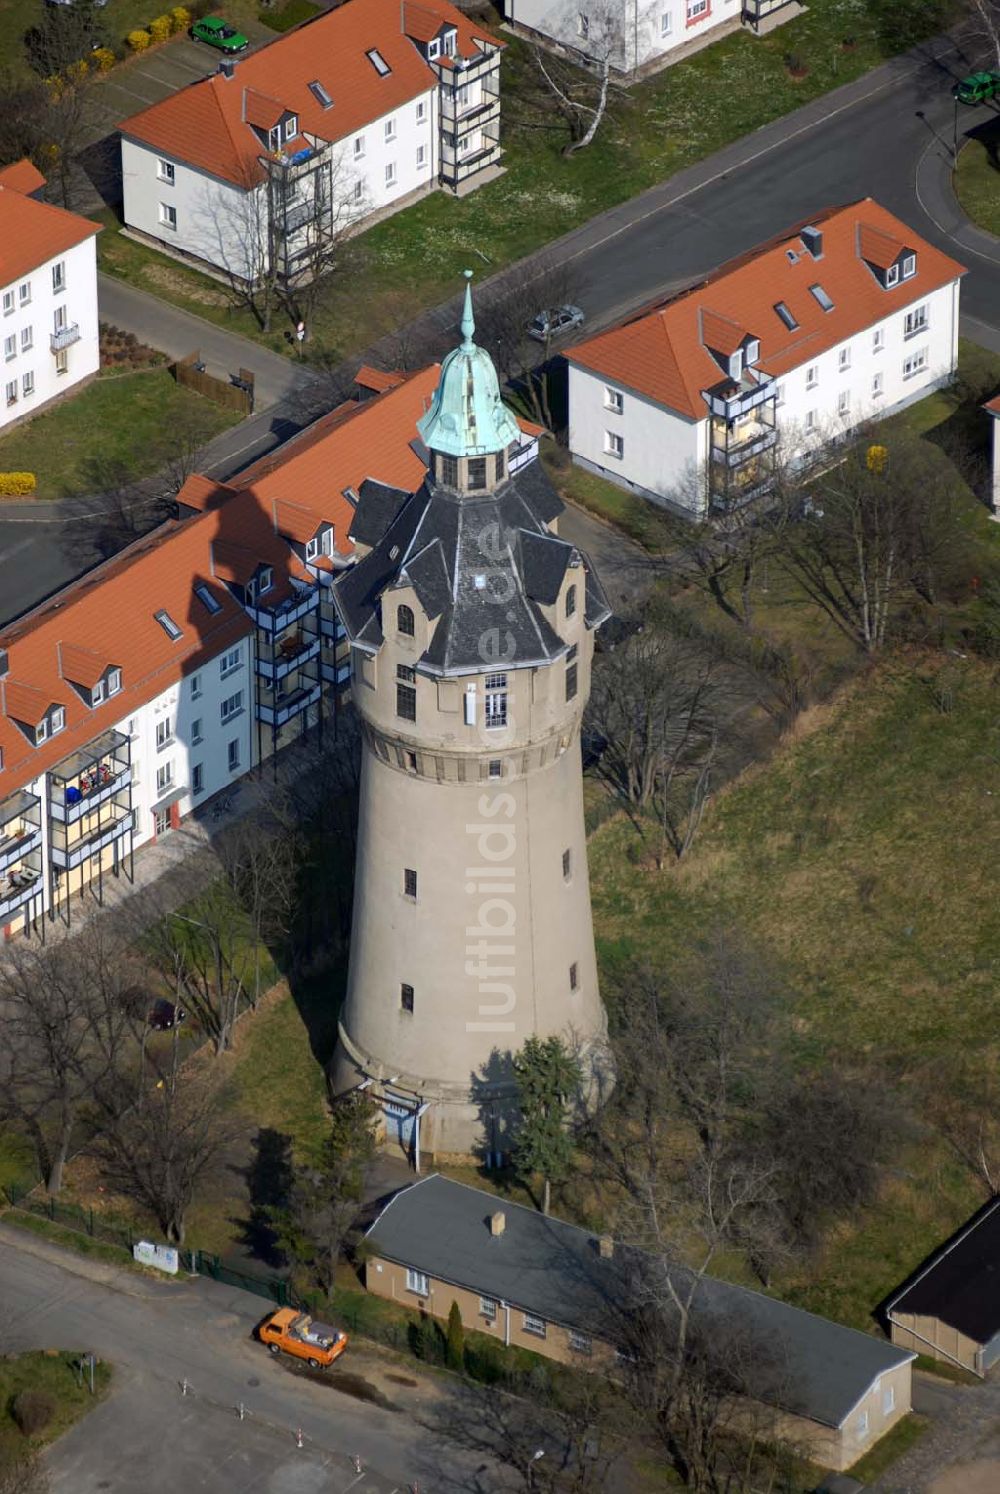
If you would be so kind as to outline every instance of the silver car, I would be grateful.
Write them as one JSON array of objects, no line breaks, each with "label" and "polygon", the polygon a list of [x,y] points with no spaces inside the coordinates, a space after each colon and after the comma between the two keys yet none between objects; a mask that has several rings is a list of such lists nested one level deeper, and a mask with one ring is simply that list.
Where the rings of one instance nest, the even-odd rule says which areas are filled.
[{"label": "silver car", "polygon": [[544,344],[581,326],[585,319],[581,308],[571,305],[563,305],[556,308],[551,308],[538,313],[528,325],[528,336]]}]

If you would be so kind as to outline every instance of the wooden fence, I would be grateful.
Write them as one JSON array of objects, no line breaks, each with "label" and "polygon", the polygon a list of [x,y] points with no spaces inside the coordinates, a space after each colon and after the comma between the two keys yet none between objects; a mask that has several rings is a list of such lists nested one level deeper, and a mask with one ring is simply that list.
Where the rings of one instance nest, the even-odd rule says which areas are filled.
[{"label": "wooden fence", "polygon": [[195,351],[173,364],[173,374],[178,384],[191,389],[225,408],[236,411],[245,416],[252,415],[254,406],[254,373],[250,370],[240,368],[237,376],[230,376],[229,382],[209,374],[201,360],[200,351]]}]

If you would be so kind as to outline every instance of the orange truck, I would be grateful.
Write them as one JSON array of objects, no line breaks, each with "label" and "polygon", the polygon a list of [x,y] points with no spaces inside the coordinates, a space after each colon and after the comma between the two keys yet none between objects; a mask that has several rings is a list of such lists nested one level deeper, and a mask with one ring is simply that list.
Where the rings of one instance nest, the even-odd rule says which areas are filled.
[{"label": "orange truck", "polygon": [[315,1321],[308,1315],[291,1308],[283,1308],[274,1312],[259,1328],[259,1337],[272,1355],[276,1356],[283,1352],[306,1361],[312,1369],[328,1367],[336,1361],[345,1350],[348,1340],[346,1333]]}]

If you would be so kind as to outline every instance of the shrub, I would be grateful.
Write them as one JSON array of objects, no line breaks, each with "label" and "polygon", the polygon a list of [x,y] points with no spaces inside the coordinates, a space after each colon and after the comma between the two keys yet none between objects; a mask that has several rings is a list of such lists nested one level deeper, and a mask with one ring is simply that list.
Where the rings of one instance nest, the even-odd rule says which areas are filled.
[{"label": "shrub", "polygon": [[0,472],[0,497],[11,497],[28,496],[34,493],[36,488],[36,479],[35,474],[26,472]]},{"label": "shrub", "polygon": [[149,47],[151,40],[149,32],[141,29],[137,29],[128,33],[126,40],[128,45],[133,52],[137,53],[141,53]]},{"label": "shrub", "polygon": [[161,43],[166,41],[172,33],[173,28],[171,19],[169,15],[163,15],[150,22],[148,29],[153,43]]},{"label": "shrub", "polygon": [[447,1327],[446,1350],[446,1361],[449,1368],[457,1372],[463,1372],[465,1352],[464,1331],[460,1309],[457,1301],[453,1301],[449,1314]]},{"label": "shrub", "polygon": [[172,9],[169,13],[173,33],[179,33],[187,30],[192,22],[191,12],[183,6],[179,6]]},{"label": "shrub", "polygon": [[66,80],[73,85],[79,85],[88,76],[90,69],[90,63],[85,59],[79,59],[69,64],[65,71]]},{"label": "shrub", "polygon": [[29,1388],[18,1393],[13,1402],[12,1409],[13,1418],[24,1436],[29,1437],[34,1436],[41,1432],[51,1421],[56,1409],[56,1403],[51,1394],[43,1390]]},{"label": "shrub", "polygon": [[107,47],[100,47],[91,54],[91,60],[95,68],[102,74],[107,73],[115,66],[116,58],[114,51]]}]

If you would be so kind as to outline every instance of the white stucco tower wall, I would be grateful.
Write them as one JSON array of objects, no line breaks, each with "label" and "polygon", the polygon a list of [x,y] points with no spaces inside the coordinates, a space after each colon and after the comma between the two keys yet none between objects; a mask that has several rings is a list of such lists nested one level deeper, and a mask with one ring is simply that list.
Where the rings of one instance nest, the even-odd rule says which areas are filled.
[{"label": "white stucco tower wall", "polygon": [[352,642],[353,697],[365,731],[350,971],[333,1076],[338,1091],[366,1082],[384,1103],[387,1136],[414,1152],[494,1155],[507,1149],[517,1099],[510,1060],[529,1035],[560,1035],[578,1050],[594,1083],[601,1082],[606,1022],[598,988],[584,830],[580,728],[589,689],[595,630],[609,610],[585,556],[555,533],[560,502],[538,464],[510,474],[510,459],[521,439],[512,416],[503,408],[489,358],[471,343],[471,306],[467,306],[462,347],[446,359],[434,404],[420,426],[432,463],[427,481],[415,496],[366,484],[358,503],[358,540],[373,547],[337,584],[338,601]]}]

